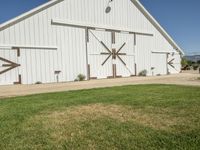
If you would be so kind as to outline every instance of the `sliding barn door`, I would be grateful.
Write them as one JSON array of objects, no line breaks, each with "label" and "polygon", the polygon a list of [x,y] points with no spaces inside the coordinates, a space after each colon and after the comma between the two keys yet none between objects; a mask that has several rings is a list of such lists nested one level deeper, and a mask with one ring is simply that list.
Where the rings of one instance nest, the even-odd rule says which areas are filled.
[{"label": "sliding barn door", "polygon": [[14,84],[14,83],[19,81],[19,72],[18,68],[20,65],[18,64],[18,60],[17,51],[15,50],[0,50],[0,85],[5,85]]},{"label": "sliding barn door", "polygon": [[116,58],[113,63],[116,64],[116,76],[119,77],[129,77],[135,75],[135,51],[134,40],[134,36],[133,34],[119,33],[115,33],[115,43],[113,44],[113,48],[116,49]]},{"label": "sliding barn door", "polygon": [[169,75],[170,74],[179,73],[181,70],[181,57],[179,53],[170,53],[172,54],[168,54],[167,56],[168,70]]},{"label": "sliding barn door", "polygon": [[89,30],[88,33],[89,39],[87,47],[88,47],[88,58],[89,68],[88,68],[90,73],[89,74],[90,78],[107,78],[108,76],[112,76],[112,61],[111,56],[107,55],[109,52],[111,48],[111,36],[110,32],[103,31]]},{"label": "sliding barn door", "polygon": [[165,53],[152,53],[151,62],[152,60],[151,65],[152,63],[151,73],[153,76],[158,75],[166,75],[167,73],[167,54]]},{"label": "sliding barn door", "polygon": [[125,33],[110,31],[105,31],[89,30],[88,33],[88,42],[87,46],[88,50],[88,63],[89,63],[88,67],[89,73],[90,78],[110,78],[125,77],[129,77],[135,75],[136,75],[135,70],[135,57],[134,34]]}]

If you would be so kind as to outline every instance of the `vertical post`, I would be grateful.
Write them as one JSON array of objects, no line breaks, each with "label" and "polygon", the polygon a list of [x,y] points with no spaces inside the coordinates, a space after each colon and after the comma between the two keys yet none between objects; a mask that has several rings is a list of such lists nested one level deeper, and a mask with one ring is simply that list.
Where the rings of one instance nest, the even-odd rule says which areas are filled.
[{"label": "vertical post", "polygon": [[18,81],[16,82],[13,83],[15,84],[22,84],[22,78],[20,73],[18,76]]},{"label": "vertical post", "polygon": [[114,43],[115,45],[115,32],[113,32],[111,33],[112,41],[111,39],[113,45]]},{"label": "vertical post", "polygon": [[136,46],[136,33],[134,33],[134,46]]},{"label": "vertical post", "polygon": [[116,57],[116,49],[113,48],[112,51],[112,59],[114,59],[115,61]]},{"label": "vertical post", "polygon": [[15,49],[17,50],[17,57],[20,57],[20,48]]},{"label": "vertical post", "polygon": [[59,83],[59,77],[57,73],[56,78],[57,83]]},{"label": "vertical post", "polygon": [[117,77],[116,68],[116,64],[114,64],[112,65],[113,71],[113,78],[116,78]]},{"label": "vertical post", "polygon": [[113,31],[112,30],[111,35],[112,49],[112,66],[113,74],[113,78],[116,78],[116,64],[113,63],[117,63],[115,61],[116,57],[116,53],[115,44],[115,32]]},{"label": "vertical post", "polygon": [[136,44],[137,43],[136,38],[136,33],[134,33],[134,50],[135,58],[134,56],[135,61],[135,65],[134,63],[135,69],[135,76],[137,76],[137,63],[136,65],[137,61],[137,57]]},{"label": "vertical post", "polygon": [[[16,84],[22,84],[22,77],[20,73],[19,75],[19,67],[18,69],[18,81],[13,83]],[[17,57],[19,57],[20,57],[20,48],[18,47],[12,47],[12,49],[17,51]],[[19,59],[17,58],[18,60],[19,61]],[[18,63],[20,62],[17,62],[17,64]]]},{"label": "vertical post", "polygon": [[87,69],[88,67],[87,71],[88,69],[87,76],[90,81],[90,65],[89,63]]},{"label": "vertical post", "polygon": [[166,67],[167,75],[169,75],[170,74],[168,64],[169,53],[167,53],[166,56]]},{"label": "vertical post", "polygon": [[137,76],[137,66],[135,62],[135,76]]},{"label": "vertical post", "polygon": [[90,67],[88,60],[88,46],[87,45],[89,41],[89,36],[88,27],[86,27],[85,30],[85,41],[86,55],[86,66],[87,76],[87,80],[90,80],[90,69],[89,71]]}]

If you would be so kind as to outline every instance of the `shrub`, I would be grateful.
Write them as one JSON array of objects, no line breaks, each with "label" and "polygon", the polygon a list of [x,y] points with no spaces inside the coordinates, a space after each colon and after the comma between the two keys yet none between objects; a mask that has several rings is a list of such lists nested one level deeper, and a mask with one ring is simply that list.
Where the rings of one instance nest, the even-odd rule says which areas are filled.
[{"label": "shrub", "polygon": [[147,70],[141,70],[143,71],[139,72],[139,76],[147,76]]},{"label": "shrub", "polygon": [[41,81],[37,81],[37,82],[34,83],[36,84],[42,84],[42,82]]},{"label": "shrub", "polygon": [[193,70],[197,70],[199,66],[197,65],[193,65]]},{"label": "shrub", "polygon": [[80,73],[74,81],[84,81],[86,77],[85,75],[81,74]]},{"label": "shrub", "polygon": [[182,58],[181,62],[181,66],[184,67],[188,65],[189,63],[186,58]]}]

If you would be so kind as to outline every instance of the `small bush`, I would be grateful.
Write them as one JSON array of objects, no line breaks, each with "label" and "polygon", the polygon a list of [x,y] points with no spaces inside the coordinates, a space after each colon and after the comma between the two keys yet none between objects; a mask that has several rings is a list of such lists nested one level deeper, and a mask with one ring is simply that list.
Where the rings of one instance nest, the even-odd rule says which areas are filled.
[{"label": "small bush", "polygon": [[198,77],[197,80],[200,80],[200,77]]},{"label": "small bush", "polygon": [[199,66],[197,65],[193,65],[193,70],[197,70]]},{"label": "small bush", "polygon": [[142,70],[139,74],[139,76],[147,76],[147,70]]},{"label": "small bush", "polygon": [[37,81],[37,82],[34,83],[36,84],[42,84],[42,82],[41,81]]},{"label": "small bush", "polygon": [[84,81],[86,77],[85,75],[81,74],[80,73],[74,81]]},{"label": "small bush", "polygon": [[75,82],[79,81],[77,78],[74,80]]}]

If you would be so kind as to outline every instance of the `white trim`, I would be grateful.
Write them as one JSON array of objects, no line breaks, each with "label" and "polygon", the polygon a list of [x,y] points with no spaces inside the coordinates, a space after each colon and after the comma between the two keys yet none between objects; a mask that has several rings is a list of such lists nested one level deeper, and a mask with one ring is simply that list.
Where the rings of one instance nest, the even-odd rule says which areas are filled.
[{"label": "white trim", "polygon": [[170,53],[179,54],[179,52],[175,51],[150,51],[153,53]]},{"label": "white trim", "polygon": [[150,53],[161,54],[169,54],[174,52],[172,52],[160,51],[153,51]]},{"label": "white trim", "polygon": [[165,30],[156,20],[145,8],[139,1],[140,0],[131,0],[135,5],[146,17],[158,30],[166,39],[174,48],[175,49],[180,52],[181,52],[182,55],[184,55],[184,52],[183,51],[176,43],[172,38]]},{"label": "white trim", "polygon": [[0,46],[0,50],[11,50],[13,48],[10,46]]},{"label": "white trim", "polygon": [[80,22],[69,20],[51,19],[53,20],[51,21],[53,25],[62,25],[75,27],[80,28],[88,28],[104,30],[113,30],[121,32],[126,32],[130,33],[130,32],[132,33],[145,35],[149,36],[153,36],[153,33],[144,32],[136,31],[130,30],[132,29],[124,28],[116,27],[112,26],[108,26],[96,24],[92,24],[84,22]]},{"label": "white trim", "polygon": [[2,50],[9,49],[13,49],[17,48],[24,49],[39,49],[52,50],[56,50],[59,48],[55,46],[39,46],[25,45],[0,45],[0,49],[4,49]]}]

